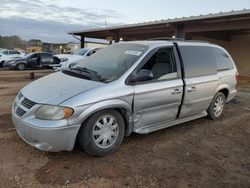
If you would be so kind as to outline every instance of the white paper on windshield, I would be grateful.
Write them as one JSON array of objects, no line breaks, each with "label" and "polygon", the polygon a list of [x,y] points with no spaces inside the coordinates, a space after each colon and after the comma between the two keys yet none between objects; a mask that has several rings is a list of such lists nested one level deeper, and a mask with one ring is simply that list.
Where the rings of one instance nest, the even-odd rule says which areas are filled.
[{"label": "white paper on windshield", "polygon": [[143,53],[139,51],[127,50],[127,52],[126,50],[124,54],[131,55],[139,56]]}]

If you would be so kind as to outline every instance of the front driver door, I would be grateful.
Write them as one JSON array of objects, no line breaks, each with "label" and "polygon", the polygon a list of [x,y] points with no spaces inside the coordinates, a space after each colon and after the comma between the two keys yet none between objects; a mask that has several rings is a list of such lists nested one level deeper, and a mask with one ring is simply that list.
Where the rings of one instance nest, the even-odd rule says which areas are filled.
[{"label": "front driver door", "polygon": [[27,59],[28,66],[33,68],[37,67],[37,58],[38,58],[37,54],[33,54],[32,56],[31,54],[31,57]]},{"label": "front driver door", "polygon": [[154,76],[153,80],[136,83],[135,87],[134,102],[134,131],[140,133],[147,133],[147,128],[151,129],[158,125],[163,124],[176,119],[178,112],[179,107],[181,103],[183,90],[183,82],[179,73],[174,56],[173,47],[159,48],[141,68],[144,69],[151,70]]}]

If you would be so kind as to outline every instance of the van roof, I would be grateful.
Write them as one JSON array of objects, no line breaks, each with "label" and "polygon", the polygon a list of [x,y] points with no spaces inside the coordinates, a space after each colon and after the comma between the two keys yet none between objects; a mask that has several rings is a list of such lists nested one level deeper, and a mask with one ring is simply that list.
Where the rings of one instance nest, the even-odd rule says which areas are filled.
[{"label": "van roof", "polygon": [[172,42],[176,42],[179,45],[183,46],[183,45],[204,46],[218,46],[206,41],[194,40],[188,40],[176,38],[155,38],[157,39],[152,39],[140,41],[135,41],[123,42],[126,43],[137,44],[151,46],[166,45],[170,45],[174,43]]}]

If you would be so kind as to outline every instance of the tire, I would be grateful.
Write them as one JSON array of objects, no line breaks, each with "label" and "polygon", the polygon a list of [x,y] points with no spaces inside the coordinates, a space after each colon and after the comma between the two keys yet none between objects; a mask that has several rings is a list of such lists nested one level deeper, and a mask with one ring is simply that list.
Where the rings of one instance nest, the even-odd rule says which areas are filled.
[{"label": "tire", "polygon": [[114,152],[120,145],[124,137],[125,131],[125,124],[122,116],[118,111],[112,110],[103,110],[92,115],[82,126],[79,133],[78,137],[81,148],[87,152],[88,153],[94,156],[105,156]]},{"label": "tire", "polygon": [[216,120],[220,118],[223,112],[225,104],[226,99],[224,94],[220,92],[218,92],[214,97],[208,109],[207,110],[208,116],[207,116],[209,119]]},{"label": "tire", "polygon": [[0,67],[3,67],[5,61],[1,61],[0,63]]},{"label": "tire", "polygon": [[21,63],[17,65],[17,70],[21,71],[25,70],[26,67],[24,63]]}]

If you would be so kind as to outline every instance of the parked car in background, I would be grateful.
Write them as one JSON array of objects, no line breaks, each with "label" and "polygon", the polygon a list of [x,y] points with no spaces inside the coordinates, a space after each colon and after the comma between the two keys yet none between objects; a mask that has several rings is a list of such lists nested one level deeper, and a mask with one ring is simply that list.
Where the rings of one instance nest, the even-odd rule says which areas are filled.
[{"label": "parked car in background", "polygon": [[64,54],[54,55],[59,58],[61,63],[60,64],[60,69],[68,68],[69,67],[74,65],[81,60],[82,60],[90,56],[98,51],[102,49],[103,48],[83,48],[74,54]]},{"label": "parked car in background", "polygon": [[226,102],[232,100],[237,93],[236,86],[237,69],[231,57],[227,51],[219,46],[205,42],[172,40],[162,41],[142,41],[118,43],[107,47],[96,54],[82,61],[75,66],[44,77],[35,81],[23,88],[17,96],[12,109],[12,118],[18,134],[28,143],[41,150],[52,151],[72,150],[77,139],[84,150],[95,156],[103,156],[113,152],[118,148],[125,136],[129,136],[132,132],[145,134],[182,123],[206,116],[213,120],[220,119]]},{"label": "parked car in background", "polygon": [[17,50],[1,50],[0,53],[0,67],[3,67],[3,63],[6,61],[17,58],[24,57],[26,55],[23,51]]},{"label": "parked car in background", "polygon": [[36,53],[31,53],[27,55],[22,58],[18,58],[6,61],[4,63],[3,67],[8,68],[16,69],[21,71],[26,69],[33,68],[49,68],[54,64],[59,64],[60,62],[60,60],[56,57],[53,56],[53,54],[46,52],[34,52]]}]

